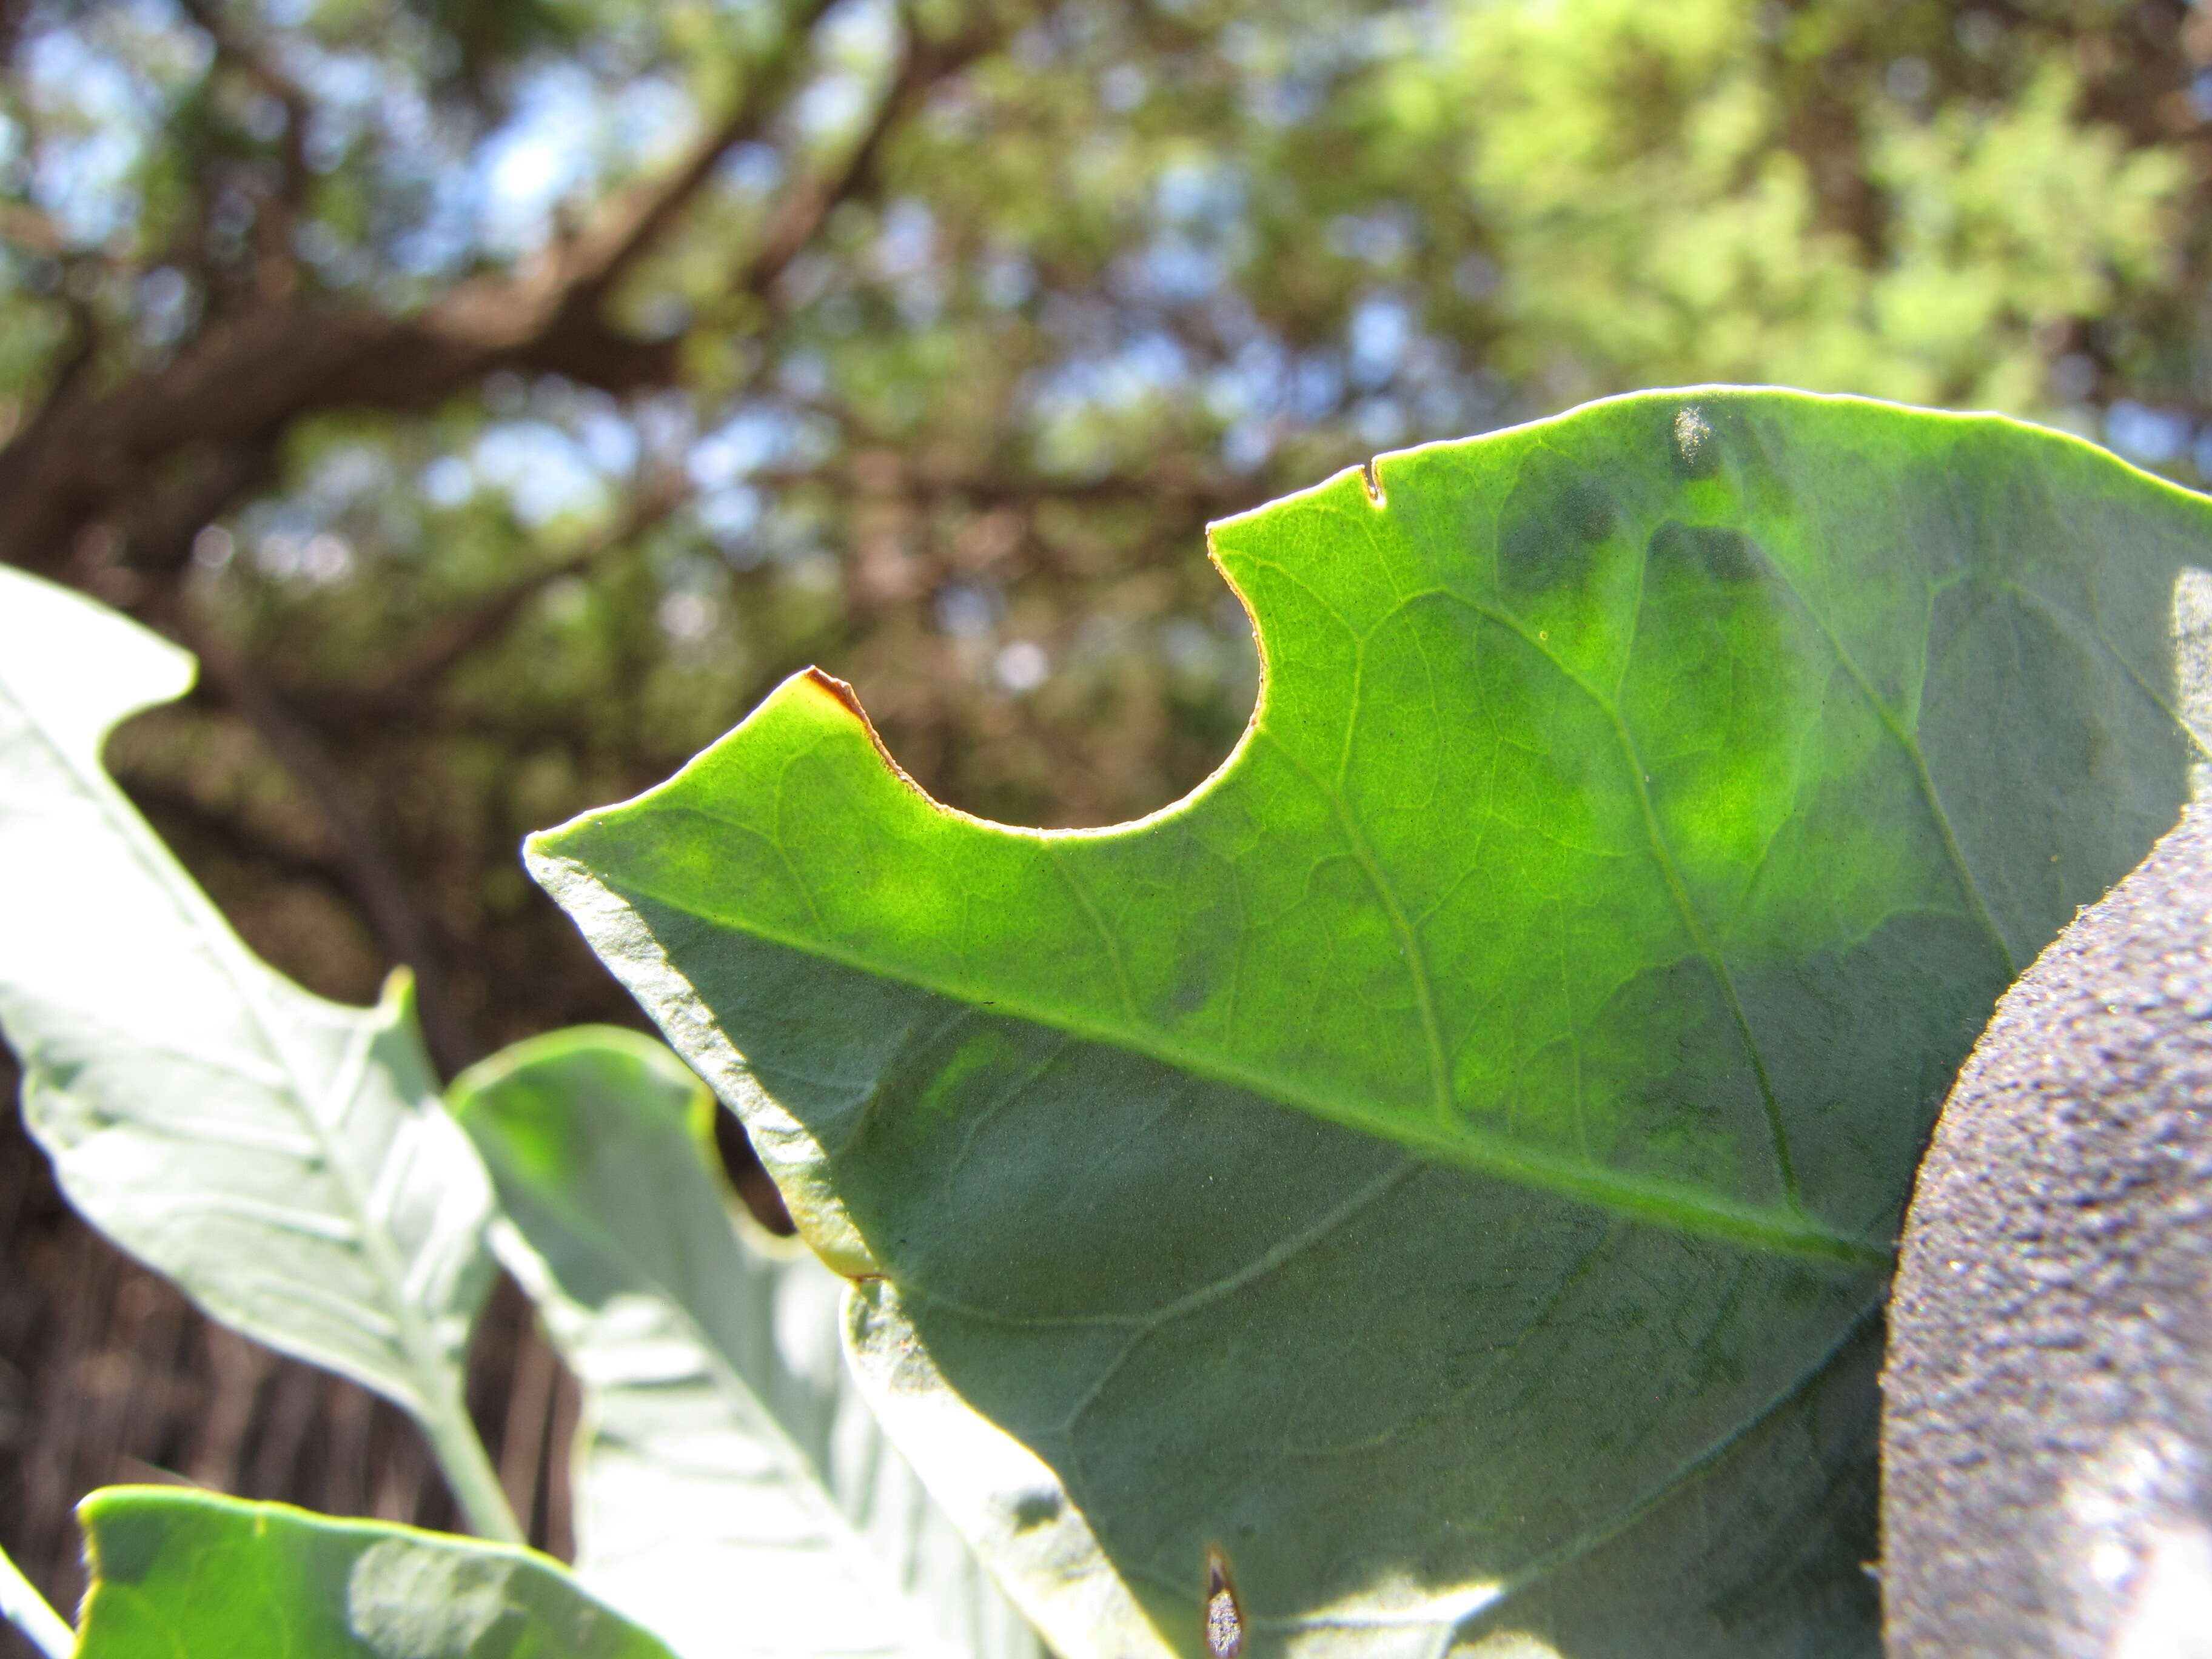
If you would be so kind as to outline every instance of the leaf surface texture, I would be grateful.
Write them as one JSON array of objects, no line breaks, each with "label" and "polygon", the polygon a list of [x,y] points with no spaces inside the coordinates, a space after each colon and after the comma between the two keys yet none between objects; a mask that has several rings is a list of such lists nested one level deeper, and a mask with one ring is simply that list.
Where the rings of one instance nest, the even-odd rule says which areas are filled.
[{"label": "leaf surface texture", "polygon": [[728,1195],[702,1157],[712,1101],[699,1079],[662,1045],[629,1031],[587,1026],[518,1044],[458,1078],[449,1098],[492,1170],[508,1224],[495,1234],[502,1258],[530,1291],[563,1359],[587,1391],[574,1477],[579,1579],[661,1636],[687,1659],[1043,1658],[1036,1639],[890,1445],[853,1386],[839,1347],[841,1281],[800,1245],[777,1240],[732,1213]]},{"label": "leaf surface texture", "polygon": [[376,1522],[334,1520],[290,1507],[175,1488],[120,1488],[98,1491],[81,1504],[91,1577],[78,1650],[80,1659],[201,1659],[202,1656],[283,1655],[284,1659],[674,1659],[659,1642],[584,1592],[558,1563],[532,1552]]},{"label": "leaf surface texture", "polygon": [[23,1112],[74,1206],[122,1247],[175,1279],[212,1316],[273,1346],[338,1371],[392,1398],[422,1420],[477,1525],[499,1532],[512,1527],[461,1401],[465,1349],[492,1270],[482,1235],[491,1208],[490,1183],[467,1139],[444,1113],[399,974],[374,1009],[348,1008],[311,995],[255,958],[99,764],[105,733],[128,714],[183,694],[193,666],[183,652],[79,595],[0,568],[0,1024],[23,1064]]},{"label": "leaf surface texture", "polygon": [[[2207,504],[2059,434],[1844,398],[1711,388],[1621,398],[1490,437],[1406,452],[1214,527],[1214,557],[1255,614],[1266,679],[1247,737],[1206,785],[1152,818],[1107,830],[1049,834],[986,823],[938,806],[896,772],[836,683],[802,675],[659,789],[533,839],[532,867],[689,1057],[741,1112],[811,1238],[861,1283],[852,1340],[896,1425],[902,1402],[955,1399],[1042,1461],[1058,1498],[1002,1485],[971,1495],[1018,1555],[1018,1516],[1078,1517],[1156,1651],[1200,1652],[1206,1551],[1231,1564],[1255,1652],[1408,1654],[1525,1638],[1568,1654],[1871,1652],[1872,1326],[1893,1231],[1933,1110],[2000,991],[2073,913],[2128,870],[2178,816],[2191,756],[2172,666],[2175,584],[2212,542]],[[1070,1655],[1144,1650],[1070,1617],[1046,1631]],[[1019,1569],[1059,1585],[1096,1583],[1065,1554]]]}]

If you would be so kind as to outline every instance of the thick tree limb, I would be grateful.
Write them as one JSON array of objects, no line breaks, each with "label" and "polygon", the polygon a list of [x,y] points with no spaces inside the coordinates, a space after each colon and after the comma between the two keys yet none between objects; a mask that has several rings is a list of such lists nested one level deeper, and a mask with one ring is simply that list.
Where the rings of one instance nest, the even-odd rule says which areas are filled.
[{"label": "thick tree limb", "polygon": [[[732,148],[769,130],[800,81],[827,0],[799,0],[781,43],[757,70],[733,109],[660,176],[611,195],[585,228],[511,272],[468,280],[419,313],[398,315],[370,303],[298,295],[289,283],[263,284],[250,303],[215,315],[167,362],[114,382],[65,376],[25,429],[0,452],[0,559],[64,574],[72,542],[88,525],[107,519],[126,535],[124,561],[143,570],[175,572],[197,525],[179,530],[173,514],[142,527],[127,508],[182,451],[243,457],[270,453],[280,434],[302,418],[343,409],[408,410],[431,407],[501,368],[553,374],[619,395],[676,382],[682,340],[635,338],[607,321],[605,302],[619,279],[664,237]],[[890,136],[930,88],[1000,44],[1006,27],[995,11],[957,36],[937,41],[911,26],[891,84],[860,140],[832,167],[795,180],[734,281],[738,289],[764,295],[838,204],[866,186]],[[192,0],[192,15],[258,81],[285,84],[264,53],[232,31],[213,0]],[[294,130],[304,127],[305,100],[287,103]],[[211,516],[233,496],[204,496],[198,510]],[[252,473],[240,465],[234,495]]]},{"label": "thick tree limb", "polygon": [[[514,271],[467,281],[420,313],[398,315],[372,304],[263,290],[253,303],[215,317],[166,362],[104,386],[68,380],[0,454],[0,557],[35,568],[60,570],[76,532],[131,499],[164,459],[188,447],[265,446],[301,418],[344,408],[404,410],[430,407],[501,368],[557,374],[618,394],[675,382],[681,341],[626,336],[605,319],[603,305],[612,285],[676,222],[732,146],[767,128],[787,101],[809,58],[813,28],[829,0],[800,0],[784,37],[731,112],[664,175],[610,197],[584,229]],[[176,556],[173,537],[162,551],[133,546],[125,556],[150,568],[171,567]],[[196,15],[246,52],[209,0],[196,0]]]}]

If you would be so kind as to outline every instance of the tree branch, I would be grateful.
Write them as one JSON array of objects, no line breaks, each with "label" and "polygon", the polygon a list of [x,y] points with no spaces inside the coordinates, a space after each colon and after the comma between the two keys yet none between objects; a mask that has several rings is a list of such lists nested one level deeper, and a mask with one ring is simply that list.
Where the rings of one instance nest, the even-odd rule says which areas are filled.
[{"label": "tree branch", "polygon": [[[499,368],[552,373],[619,395],[678,380],[682,338],[635,339],[609,325],[602,304],[617,279],[664,236],[732,145],[768,128],[797,84],[827,0],[798,0],[790,26],[733,109],[664,175],[611,198],[591,224],[514,272],[466,281],[420,313],[397,315],[368,301],[319,300],[264,288],[252,304],[216,314],[164,362],[118,380],[65,380],[0,455],[0,559],[59,574],[76,533],[136,497],[167,458],[186,449],[266,446],[298,419],[345,408],[404,411],[432,406]],[[992,48],[1006,32],[996,14],[948,41],[933,42],[910,26],[899,69],[868,130],[837,166],[795,185],[738,278],[739,287],[765,292],[836,205],[866,182],[890,133],[930,86]],[[226,27],[212,0],[193,0],[198,16],[213,27]]]},{"label": "tree branch", "polygon": [[898,63],[861,136],[835,165],[797,181],[778,205],[734,285],[738,291],[763,298],[817,234],[834,208],[863,191],[872,179],[884,148],[890,135],[932,88],[1000,44],[1006,31],[995,15],[946,41],[931,42],[909,17]]},{"label": "tree branch", "polygon": [[229,62],[283,107],[287,119],[281,149],[284,175],[283,199],[295,210],[303,200],[308,175],[305,153],[306,131],[313,112],[312,103],[305,92],[269,53],[261,42],[239,29],[215,0],[177,0],[180,9],[213,43],[218,60]]},{"label": "tree branch", "polygon": [[86,251],[76,248],[46,213],[33,205],[18,202],[0,202],[0,238],[31,252],[58,260],[86,256]]},{"label": "tree branch", "polygon": [[275,198],[257,217],[253,280],[258,291],[268,297],[287,297],[297,285],[301,262],[293,239],[310,184],[305,140],[314,107],[306,93],[256,39],[236,26],[217,0],[178,0],[181,9],[214,44],[217,63],[231,64],[283,108],[285,121],[280,143],[281,184]]},{"label": "tree branch", "polygon": [[495,643],[517,622],[530,603],[556,580],[583,574],[672,514],[692,493],[689,478],[673,471],[659,473],[643,484],[619,518],[568,555],[466,607],[432,622],[394,653],[391,665],[372,683],[331,701],[332,713],[348,721],[391,720],[421,709],[429,692],[467,657]]},{"label": "tree branch", "polygon": [[802,0],[775,52],[755,72],[737,105],[720,123],[699,138],[682,161],[654,184],[617,196],[600,214],[598,223],[574,240],[569,255],[571,291],[598,300],[657,241],[726,155],[740,143],[758,140],[796,85],[814,29],[832,0]]},{"label": "tree branch", "polygon": [[330,859],[287,846],[234,815],[212,808],[198,795],[165,778],[142,778],[128,773],[118,773],[116,781],[145,815],[181,823],[192,834],[216,844],[233,857],[260,866],[289,879],[311,883],[341,902],[350,902],[354,896],[341,867]]},{"label": "tree branch", "polygon": [[[1198,507],[1210,514],[1234,513],[1261,502],[1272,492],[1264,480],[1226,482],[1200,477],[1116,474],[1079,479],[987,472],[949,472],[921,469],[901,470],[893,491],[923,499],[957,499],[983,506],[1014,505],[1030,501],[1153,502]],[[750,476],[748,482],[769,490],[823,484],[849,494],[860,486],[849,468],[764,469]]]},{"label": "tree branch", "polygon": [[486,340],[506,336],[581,343],[606,332],[601,309],[615,285],[677,221],[731,149],[764,133],[796,86],[808,59],[814,28],[833,0],[799,0],[776,46],[750,77],[737,102],[722,119],[698,136],[680,160],[660,176],[616,191],[580,231],[558,240],[516,274],[463,284],[428,313],[426,327],[433,332]]},{"label": "tree branch", "polygon": [[116,520],[122,532],[121,561],[135,569],[159,573],[180,571],[190,556],[194,538],[233,500],[274,476],[278,464],[275,443],[241,441],[221,446],[198,446],[169,457],[169,464],[131,499]]}]

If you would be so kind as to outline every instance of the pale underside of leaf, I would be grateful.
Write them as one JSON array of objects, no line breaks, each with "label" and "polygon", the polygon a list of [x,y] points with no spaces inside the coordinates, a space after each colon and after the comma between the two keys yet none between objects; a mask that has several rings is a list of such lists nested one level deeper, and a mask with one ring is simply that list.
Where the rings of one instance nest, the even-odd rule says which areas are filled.
[{"label": "pale underside of leaf", "polygon": [[690,1119],[704,1096],[698,1079],[664,1048],[626,1031],[583,1029],[519,1045],[456,1080],[454,1105],[493,1167],[510,1218],[494,1235],[501,1257],[530,1292],[560,1352],[586,1392],[575,1468],[579,1578],[664,1638],[685,1659],[830,1659],[836,1656],[934,1656],[943,1659],[1042,1659],[1036,1642],[888,1443],[851,1384],[837,1346],[842,1282],[804,1249],[771,1240],[737,1217],[703,1165]]},{"label": "pale underside of leaf", "polygon": [[260,1340],[352,1377],[405,1406],[425,1423],[479,1525],[508,1527],[460,1401],[461,1359],[491,1268],[481,1239],[491,1194],[479,1161],[441,1108],[400,975],[375,1009],[349,1009],[309,995],[256,961],[98,764],[106,729],[137,708],[179,695],[191,675],[184,654],[79,597],[0,569],[0,1022],[24,1064],[23,1109],[75,1206],[125,1248],[174,1279],[210,1312]]}]

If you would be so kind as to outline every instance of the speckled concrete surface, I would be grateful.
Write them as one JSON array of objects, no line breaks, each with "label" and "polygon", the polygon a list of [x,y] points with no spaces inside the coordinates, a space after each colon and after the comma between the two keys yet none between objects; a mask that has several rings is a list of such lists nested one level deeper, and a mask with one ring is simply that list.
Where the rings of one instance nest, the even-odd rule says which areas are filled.
[{"label": "speckled concrete surface", "polygon": [[1889,1651],[1895,1659],[2212,1659],[2212,811],[2198,805],[2130,878],[2080,918],[2007,996],[1954,1091],[1918,1180],[1893,1301],[1885,1391],[1882,1578]]}]

